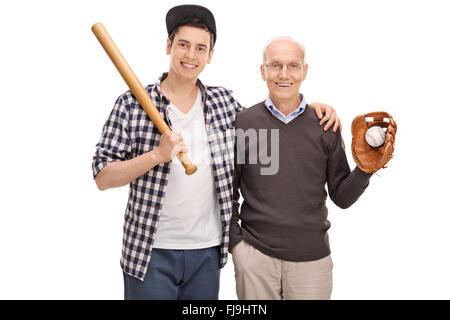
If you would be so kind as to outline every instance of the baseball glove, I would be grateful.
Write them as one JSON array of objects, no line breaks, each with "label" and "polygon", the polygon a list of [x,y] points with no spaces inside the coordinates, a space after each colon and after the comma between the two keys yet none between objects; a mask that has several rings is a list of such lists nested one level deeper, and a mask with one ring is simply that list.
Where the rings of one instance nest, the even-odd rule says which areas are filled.
[{"label": "baseball glove", "polygon": [[[352,153],[354,160],[359,168],[363,171],[369,173],[374,173],[381,168],[386,168],[386,164],[393,156],[395,137],[397,130],[397,126],[391,115],[386,112],[373,112],[355,117],[352,123]],[[384,144],[378,147],[372,147],[366,142],[365,135],[368,129],[373,126],[379,126],[386,129],[385,136],[386,136]],[[365,117],[373,117],[373,121],[367,121]]]}]

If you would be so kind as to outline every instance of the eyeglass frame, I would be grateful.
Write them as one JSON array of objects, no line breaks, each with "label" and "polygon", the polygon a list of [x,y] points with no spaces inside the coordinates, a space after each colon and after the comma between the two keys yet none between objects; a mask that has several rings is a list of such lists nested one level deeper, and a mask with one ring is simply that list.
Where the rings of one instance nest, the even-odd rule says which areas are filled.
[{"label": "eyeglass frame", "polygon": [[[302,62],[293,62],[283,63],[275,61],[268,64],[264,64],[264,66],[268,68],[271,71],[275,72],[279,72],[283,70],[284,66],[288,67],[287,68],[287,71],[292,73],[301,71],[303,69],[304,65],[304,63]],[[291,70],[293,69],[289,69],[289,65],[294,63],[299,64],[299,68],[297,69]],[[281,67],[280,69],[273,69],[272,64],[274,64],[276,63],[282,66]]]}]

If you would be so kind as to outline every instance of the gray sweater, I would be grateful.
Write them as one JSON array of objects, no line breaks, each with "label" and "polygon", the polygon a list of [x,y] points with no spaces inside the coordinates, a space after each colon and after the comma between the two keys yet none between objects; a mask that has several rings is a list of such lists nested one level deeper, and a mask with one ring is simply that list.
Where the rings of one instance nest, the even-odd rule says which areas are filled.
[{"label": "gray sweater", "polygon": [[[268,129],[267,155],[271,155],[271,129],[279,129],[279,168],[276,175],[261,175],[261,169],[270,166],[260,161],[249,163],[249,140],[247,139],[243,148],[237,148],[236,152],[233,184],[233,211],[230,226],[230,234],[229,251],[243,239],[264,254],[286,261],[311,261],[323,258],[330,253],[327,231],[331,226],[327,219],[328,211],[326,206],[327,192],[325,188],[326,183],[331,200],[340,208],[348,208],[358,199],[368,185],[371,174],[364,173],[357,167],[351,172],[348,164],[340,131],[335,133],[330,130],[324,133],[312,108],[308,106],[302,114],[287,124],[274,117],[262,102],[237,114],[235,129]],[[239,208],[240,191],[243,197],[243,207]],[[236,159],[245,157],[245,163]],[[261,142],[258,134],[258,144]]]}]

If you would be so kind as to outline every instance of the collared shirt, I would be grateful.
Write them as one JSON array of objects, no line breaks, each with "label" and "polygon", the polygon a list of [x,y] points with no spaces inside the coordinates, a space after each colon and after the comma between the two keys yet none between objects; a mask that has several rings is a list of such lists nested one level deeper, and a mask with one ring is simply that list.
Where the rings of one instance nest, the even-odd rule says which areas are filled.
[{"label": "collared shirt", "polygon": [[[143,281],[150,261],[153,242],[159,219],[159,211],[163,204],[168,175],[170,171],[171,161],[156,166],[135,180],[130,183],[129,197],[125,212],[125,216],[121,265],[124,272]],[[206,129],[211,151],[215,188],[219,202],[222,227],[221,254],[220,268],[224,266],[227,260],[227,252],[229,237],[229,223],[232,211],[232,187],[234,152],[234,124],[236,113],[244,109],[233,97],[231,91],[221,87],[204,86],[198,79],[197,86],[201,89]],[[161,135],[129,90],[118,98],[110,115],[104,126],[100,141],[96,146],[92,166],[94,178],[109,162],[129,160],[152,150],[158,145]],[[156,107],[171,129],[172,127],[168,113],[169,100],[163,95],[160,84],[168,76],[165,72],[156,83],[145,87]]]},{"label": "collared shirt", "polygon": [[266,97],[265,104],[269,111],[277,118],[287,124],[288,123],[304,112],[306,106],[306,102],[302,94],[299,94],[301,101],[298,107],[288,115],[286,116],[274,106],[274,104],[270,98],[270,96]]}]

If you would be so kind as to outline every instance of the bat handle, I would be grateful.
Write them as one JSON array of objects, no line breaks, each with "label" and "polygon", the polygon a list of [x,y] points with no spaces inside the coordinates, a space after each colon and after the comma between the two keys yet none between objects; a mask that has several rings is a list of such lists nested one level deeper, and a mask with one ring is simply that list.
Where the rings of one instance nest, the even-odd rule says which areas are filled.
[{"label": "bat handle", "polygon": [[185,169],[186,176],[187,175],[191,175],[197,171],[197,166],[196,166],[193,164],[192,163],[185,153],[181,153],[181,151],[178,155],[178,157],[180,161]]}]

